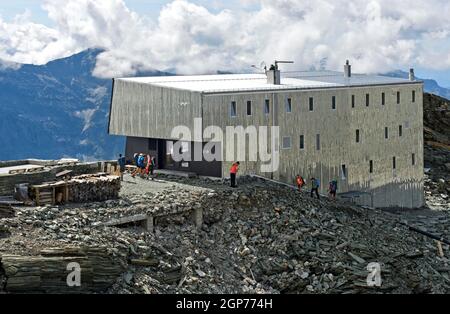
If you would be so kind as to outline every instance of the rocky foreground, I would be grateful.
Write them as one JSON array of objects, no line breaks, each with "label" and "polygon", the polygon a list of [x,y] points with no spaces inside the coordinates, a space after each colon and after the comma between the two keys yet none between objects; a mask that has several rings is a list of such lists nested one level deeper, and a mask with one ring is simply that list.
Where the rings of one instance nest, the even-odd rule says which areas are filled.
[{"label": "rocky foreground", "polygon": [[[156,182],[126,177],[119,200],[69,206],[16,208],[14,217],[0,217],[0,255],[35,256],[49,248],[72,246],[85,246],[105,249],[113,266],[120,266],[121,271],[106,293],[450,293],[449,247],[443,243],[441,252],[436,241],[410,230],[397,222],[404,221],[438,235],[449,235],[450,221],[449,212],[391,213],[323,200],[313,200],[305,193],[300,193],[290,188],[254,179],[241,179],[239,189],[230,189],[223,182],[204,179],[184,179],[172,177],[159,177]],[[154,233],[147,232],[142,226],[130,224],[118,227],[106,227],[101,224],[116,218],[149,213],[157,216]],[[370,262],[381,263],[382,287],[367,287],[368,272],[367,267]],[[190,218],[191,210],[200,206],[204,211],[204,225],[198,231]],[[5,271],[0,269],[0,291],[7,292]]]}]

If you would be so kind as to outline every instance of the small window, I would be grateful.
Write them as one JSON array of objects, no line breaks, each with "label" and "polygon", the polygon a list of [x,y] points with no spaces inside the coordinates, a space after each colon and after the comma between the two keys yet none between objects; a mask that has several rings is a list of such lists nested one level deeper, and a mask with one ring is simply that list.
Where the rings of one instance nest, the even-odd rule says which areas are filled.
[{"label": "small window", "polygon": [[360,131],[358,128],[356,131],[356,143],[359,143],[360,141]]},{"label": "small window", "polygon": [[416,92],[414,89],[412,92],[412,102],[415,103],[416,99]]},{"label": "small window", "polygon": [[291,149],[291,137],[283,137],[283,149]]},{"label": "small window", "polygon": [[397,93],[397,104],[400,104],[401,100],[401,95],[399,90]]},{"label": "small window", "polygon": [[369,107],[370,103],[370,95],[368,94],[366,94],[366,107]]},{"label": "small window", "polygon": [[315,98],[311,97],[309,99],[309,111],[314,111],[314,99]]},{"label": "small window", "polygon": [[334,95],[332,98],[332,109],[335,110],[336,110],[336,98]]},{"label": "small window", "polygon": [[412,165],[415,166],[416,164],[415,154],[413,152],[412,157]]},{"label": "small window", "polygon": [[265,100],[264,112],[266,115],[270,113],[270,100],[268,99]]},{"label": "small window", "polygon": [[396,157],[393,157],[393,169],[396,169]]},{"label": "small window", "polygon": [[230,107],[230,116],[232,117],[236,117],[237,115],[237,106],[235,101],[232,101]]},{"label": "small window", "polygon": [[291,98],[287,98],[286,103],[286,111],[287,113],[291,113],[292,111],[292,100]]},{"label": "small window", "polygon": [[250,116],[252,115],[252,103],[251,101],[247,101],[247,115]]},{"label": "small window", "polygon": [[341,170],[342,180],[346,180],[347,178],[347,171],[346,166],[345,164],[341,166]]},{"label": "small window", "polygon": [[304,135],[301,135],[300,138],[300,149],[303,150],[305,148]]},{"label": "small window", "polygon": [[403,129],[402,125],[399,125],[399,137],[402,137]]},{"label": "small window", "polygon": [[385,93],[383,92],[381,96],[381,103],[384,107],[385,103]]},{"label": "small window", "polygon": [[389,137],[389,132],[388,127],[385,127],[385,139],[388,139]]},{"label": "small window", "polygon": [[369,171],[372,175],[373,171],[373,162],[374,161],[370,160],[369,167]]},{"label": "small window", "polygon": [[320,134],[317,134],[316,137],[316,150],[320,150],[321,148]]},{"label": "small window", "polygon": [[352,95],[351,100],[351,104],[352,108],[355,108],[355,95]]}]

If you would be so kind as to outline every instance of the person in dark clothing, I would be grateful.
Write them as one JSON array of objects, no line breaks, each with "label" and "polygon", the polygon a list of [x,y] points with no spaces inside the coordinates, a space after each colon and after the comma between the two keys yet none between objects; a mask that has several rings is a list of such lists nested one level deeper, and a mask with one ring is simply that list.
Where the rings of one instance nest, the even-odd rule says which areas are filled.
[{"label": "person in dark clothing", "polygon": [[312,196],[310,197],[314,197],[314,192],[319,200],[320,198],[319,191],[320,183],[317,179],[313,178],[311,178],[311,186],[312,186],[310,195]]},{"label": "person in dark clothing", "polygon": [[236,177],[239,170],[240,163],[238,162],[235,163],[234,162],[230,170],[231,186],[232,188],[236,188],[237,187],[236,182]]},{"label": "person in dark clothing", "polygon": [[123,182],[124,171],[125,173],[126,167],[126,158],[122,156],[122,154],[119,155],[118,163],[120,171],[121,182],[122,180]]}]

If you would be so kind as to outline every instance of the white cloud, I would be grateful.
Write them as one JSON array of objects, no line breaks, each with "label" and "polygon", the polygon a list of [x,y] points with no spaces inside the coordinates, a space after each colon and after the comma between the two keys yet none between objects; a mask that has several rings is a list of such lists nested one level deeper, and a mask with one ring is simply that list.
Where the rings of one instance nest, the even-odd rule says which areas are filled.
[{"label": "white cloud", "polygon": [[[340,70],[345,60],[350,58],[357,72],[376,72],[412,66],[419,66],[430,69],[450,69],[450,3],[446,0],[404,0],[400,1],[382,0],[361,1],[357,0],[318,0],[314,1],[298,0],[242,0],[242,10],[236,6],[213,13],[204,7],[184,0],[173,1],[162,9],[157,21],[152,21],[128,9],[122,0],[97,1],[93,0],[45,0],[44,8],[55,25],[51,28],[33,23],[28,12],[10,23],[0,22],[0,59],[23,63],[41,64],[53,59],[66,56],[91,47],[101,47],[107,50],[98,57],[95,75],[105,77],[133,75],[136,71],[173,69],[180,73],[210,73],[218,70],[239,71],[249,71],[251,65],[264,60],[268,63],[276,59],[288,59],[296,61],[295,69],[306,69],[312,66],[319,67],[326,60],[328,68]],[[254,11],[249,10],[250,5],[260,2]]]}]

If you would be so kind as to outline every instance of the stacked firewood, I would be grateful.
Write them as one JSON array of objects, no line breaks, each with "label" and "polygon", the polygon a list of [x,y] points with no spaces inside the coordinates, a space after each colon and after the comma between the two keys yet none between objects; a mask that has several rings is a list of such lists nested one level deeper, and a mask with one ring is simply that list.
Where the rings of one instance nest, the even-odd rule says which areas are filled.
[{"label": "stacked firewood", "polygon": [[106,175],[108,176],[94,176],[82,176],[74,178],[70,180],[69,189],[69,202],[80,203],[94,201],[104,201],[112,199],[118,199],[121,185],[120,177],[116,176]]},{"label": "stacked firewood", "polygon": [[0,204],[0,219],[3,218],[9,218],[14,217],[14,213],[15,214],[13,209],[12,206],[4,204]]},{"label": "stacked firewood", "polygon": [[[94,293],[105,292],[116,280],[121,275],[123,268],[121,264],[111,258],[105,248],[81,248],[67,247],[42,250],[40,256],[20,256],[6,255],[0,256],[0,264],[5,273],[6,281],[6,291],[13,293],[27,292],[44,293]],[[79,271],[79,283],[72,284],[72,275],[74,271]],[[79,265],[79,268],[72,266]]]}]

